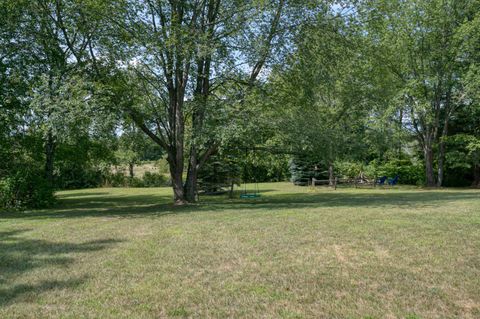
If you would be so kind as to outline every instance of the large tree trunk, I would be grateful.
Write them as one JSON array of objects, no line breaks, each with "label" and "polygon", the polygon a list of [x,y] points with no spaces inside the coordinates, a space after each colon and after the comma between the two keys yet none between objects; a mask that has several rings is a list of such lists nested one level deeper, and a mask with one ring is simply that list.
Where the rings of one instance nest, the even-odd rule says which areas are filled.
[{"label": "large tree trunk", "polygon": [[330,163],[328,171],[329,173],[329,186],[334,186],[335,181],[334,172],[333,164]]},{"label": "large tree trunk", "polygon": [[187,203],[185,196],[183,182],[184,160],[184,130],[183,103],[185,88],[185,83],[179,84],[181,78],[178,74],[175,82],[178,88],[176,89],[171,88],[169,93],[170,97],[170,124],[173,128],[173,135],[170,140],[170,145],[168,157],[172,182],[172,186],[174,194],[174,205],[183,205]]},{"label": "large tree trunk", "polygon": [[[401,108],[399,114],[399,121],[398,126],[399,130],[401,130],[403,126],[403,122],[404,112],[403,108]],[[402,138],[398,138],[398,144],[397,155],[399,159],[402,157]]]},{"label": "large tree trunk", "polygon": [[431,143],[429,143],[424,146],[425,170],[426,178],[426,186],[429,187],[435,187],[436,185],[435,181],[434,168],[434,158],[433,149]]},{"label": "large tree trunk", "polygon": [[187,177],[185,185],[185,194],[187,201],[191,202],[195,202],[197,199],[197,183],[198,171],[197,167],[198,163],[197,158],[197,152],[195,146],[192,146],[191,148],[187,173]]},{"label": "large tree trunk", "polygon": [[480,164],[476,163],[474,167],[474,179],[473,186],[476,187],[480,187]]},{"label": "large tree trunk", "polygon": [[[202,161],[199,157],[199,145],[197,145],[197,138],[201,136],[205,117],[205,111],[210,91],[210,77],[211,57],[208,56],[204,59],[199,59],[197,62],[198,74],[197,74],[195,90],[194,94],[195,98],[196,108],[192,115],[192,137],[189,158],[189,163],[187,173],[187,178],[185,186],[185,191],[186,199],[190,202],[195,202],[197,199],[197,182],[198,176],[199,162]],[[205,154],[204,162],[208,159],[209,155]],[[214,10],[213,6],[210,10]],[[217,13],[210,13],[215,15]]]},{"label": "large tree trunk", "polygon": [[177,100],[178,102],[175,119],[176,125],[175,133],[175,138],[174,142],[175,146],[174,157],[172,162],[170,165],[170,169],[172,177],[172,184],[174,192],[174,201],[175,205],[182,205],[188,202],[185,197],[183,181],[184,161],[184,125],[182,109],[183,103],[183,96]]},{"label": "large tree trunk", "polygon": [[183,176],[183,163],[177,160],[177,156],[173,156],[169,155],[168,158],[169,165],[172,184],[173,191],[174,195],[174,205],[183,205],[187,203],[184,193]]},{"label": "large tree trunk", "polygon": [[474,171],[474,179],[473,186],[476,187],[480,187],[480,154],[476,153],[474,155],[474,167],[473,165]]},{"label": "large tree trunk", "polygon": [[[439,143],[438,164],[438,168],[437,187],[441,187],[443,185],[444,173],[445,157],[446,147],[445,138],[448,136],[449,120],[448,110],[445,116],[443,128]],[[447,96],[447,105],[449,105],[449,99],[450,93],[448,93]]]},{"label": "large tree trunk", "polygon": [[436,186],[439,187],[441,187],[443,183],[444,172],[445,152],[445,143],[442,138],[441,142],[440,140],[439,148],[438,159],[437,182]]},{"label": "large tree trunk", "polygon": [[134,163],[131,162],[128,164],[129,168],[129,172],[130,178],[132,178],[133,180],[134,174]]},{"label": "large tree trunk", "polygon": [[480,187],[480,164],[475,164],[474,169],[474,176],[473,187]]},{"label": "large tree trunk", "polygon": [[51,131],[49,131],[45,142],[45,154],[46,158],[45,163],[45,177],[50,184],[51,185],[53,185],[54,179],[54,157],[56,145],[55,142],[53,135]]},{"label": "large tree trunk", "polygon": [[197,184],[198,178],[198,172],[205,163],[211,156],[217,152],[218,148],[217,144],[213,144],[200,155],[198,151],[195,146],[192,146],[189,159],[189,166],[187,172],[187,178],[184,190],[186,198],[189,202],[193,202],[197,200],[198,190]]}]

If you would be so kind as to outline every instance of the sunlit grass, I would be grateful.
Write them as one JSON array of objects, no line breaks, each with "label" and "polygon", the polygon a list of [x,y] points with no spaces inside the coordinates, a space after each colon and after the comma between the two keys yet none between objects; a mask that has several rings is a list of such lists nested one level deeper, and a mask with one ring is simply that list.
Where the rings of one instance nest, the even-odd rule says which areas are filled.
[{"label": "sunlit grass", "polygon": [[172,207],[170,189],[99,189],[59,192],[59,205],[54,209],[21,213],[1,213],[0,218],[0,318],[161,318],[165,317],[264,318],[480,318],[480,192],[476,190],[363,189],[315,190],[286,183],[260,184],[262,198],[252,200],[230,199],[223,197],[205,197],[200,204],[183,207]]}]

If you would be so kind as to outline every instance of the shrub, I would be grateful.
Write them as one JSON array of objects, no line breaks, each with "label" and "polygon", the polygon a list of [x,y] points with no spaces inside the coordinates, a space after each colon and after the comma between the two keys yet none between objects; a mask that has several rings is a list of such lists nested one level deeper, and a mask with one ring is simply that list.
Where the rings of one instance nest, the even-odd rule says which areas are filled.
[{"label": "shrub", "polygon": [[18,171],[11,175],[0,180],[0,207],[5,208],[42,208],[47,207],[53,204],[55,200],[53,187],[49,183],[43,176],[42,171],[27,168],[22,171]]},{"label": "shrub", "polygon": [[120,172],[115,172],[117,173],[112,173],[104,175],[104,182],[105,186],[114,187],[124,187],[128,186],[128,182],[127,178],[124,173]]},{"label": "shrub", "polygon": [[393,177],[397,175],[399,176],[399,181],[401,184],[420,185],[424,184],[425,178],[423,166],[419,163],[413,163],[409,160],[392,160],[379,166],[377,170],[377,176],[384,176]]},{"label": "shrub", "polygon": [[128,177],[126,180],[129,187],[135,187],[140,188],[145,187],[145,183],[144,183],[143,179],[137,177],[133,177],[133,178]]},{"label": "shrub", "polygon": [[134,186],[137,187],[157,187],[166,186],[167,184],[167,180],[164,175],[159,173],[145,172],[144,176],[143,177],[143,186]]},{"label": "shrub", "polygon": [[168,183],[167,179],[164,175],[159,173],[145,172],[143,178],[133,177],[126,176],[123,172],[119,172],[115,173],[112,173],[105,176],[105,186],[114,187],[157,187],[166,186]]},{"label": "shrub", "polygon": [[365,170],[364,166],[360,163],[356,162],[336,162],[334,166],[335,175],[347,178],[355,178],[359,176]]},{"label": "shrub", "polygon": [[102,174],[101,170],[90,167],[86,167],[73,165],[65,165],[58,168],[59,173],[56,179],[56,186],[61,189],[71,189],[92,188],[101,186],[103,181]]},{"label": "shrub", "polygon": [[374,160],[367,165],[356,162],[339,162],[335,163],[335,170],[337,175],[343,176],[349,178],[353,178],[358,177],[361,173],[370,178],[385,176],[392,178],[398,175],[399,177],[399,183],[413,185],[423,185],[425,178],[423,166],[421,163],[414,163],[408,159],[389,160],[388,162],[380,163]]}]

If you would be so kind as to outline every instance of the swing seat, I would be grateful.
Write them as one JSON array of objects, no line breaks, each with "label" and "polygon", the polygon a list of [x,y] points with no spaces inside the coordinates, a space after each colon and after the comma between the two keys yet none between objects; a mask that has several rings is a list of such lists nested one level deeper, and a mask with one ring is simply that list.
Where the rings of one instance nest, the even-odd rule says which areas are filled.
[{"label": "swing seat", "polygon": [[260,194],[252,193],[245,193],[240,195],[240,198],[245,199],[256,198],[260,197]]}]

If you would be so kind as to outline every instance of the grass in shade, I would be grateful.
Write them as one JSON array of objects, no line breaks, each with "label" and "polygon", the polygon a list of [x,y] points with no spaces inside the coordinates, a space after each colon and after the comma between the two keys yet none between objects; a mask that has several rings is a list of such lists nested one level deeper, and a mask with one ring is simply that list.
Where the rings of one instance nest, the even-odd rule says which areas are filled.
[{"label": "grass in shade", "polygon": [[140,189],[98,189],[58,192],[58,206],[48,210],[0,213],[0,318],[347,318],[480,318],[480,191],[465,189],[423,190],[414,188],[313,190],[284,183],[260,184],[262,198],[249,200],[206,197],[198,204],[181,207],[170,206],[171,192],[168,188]]}]

